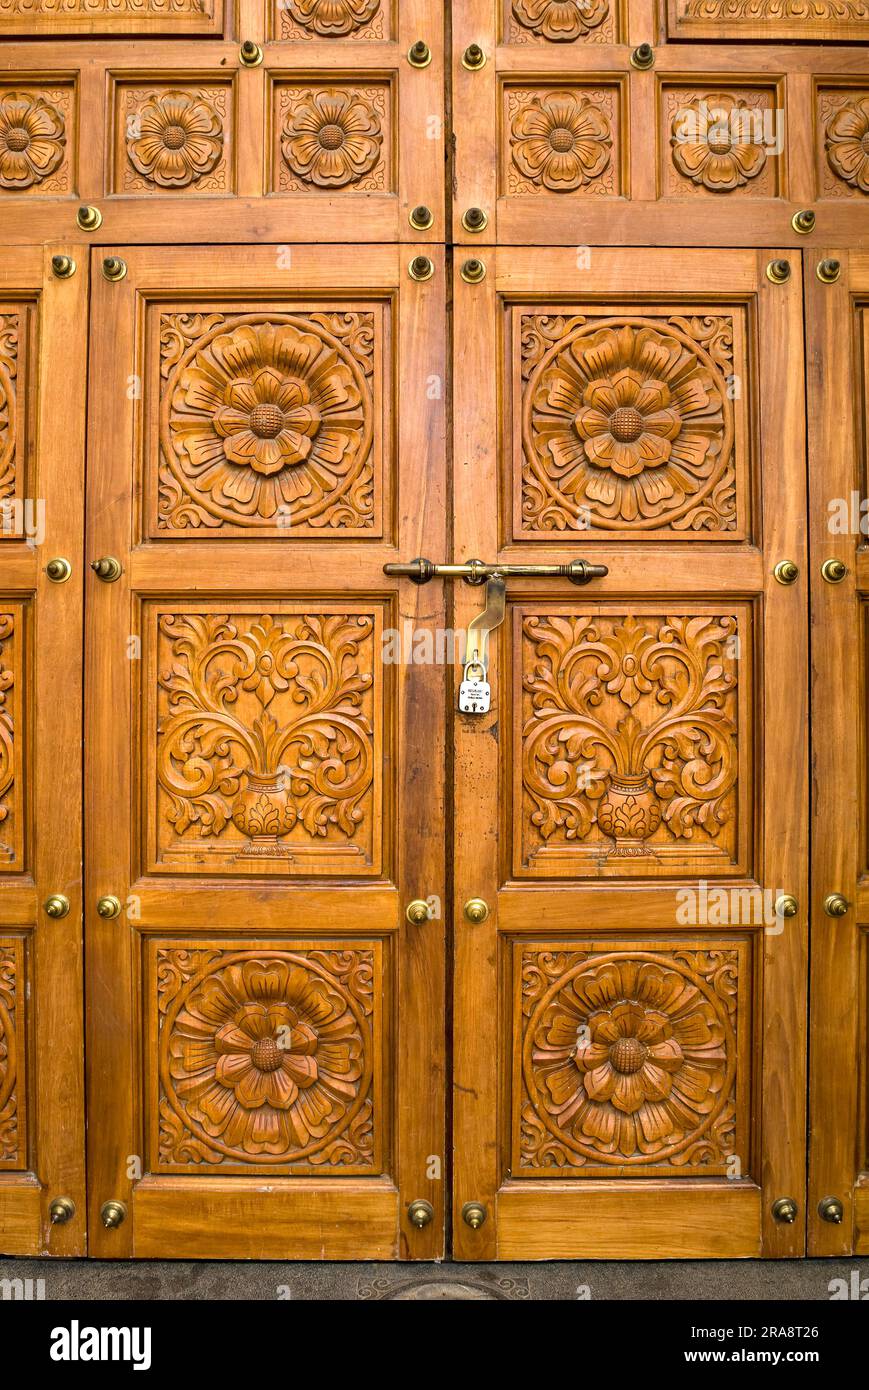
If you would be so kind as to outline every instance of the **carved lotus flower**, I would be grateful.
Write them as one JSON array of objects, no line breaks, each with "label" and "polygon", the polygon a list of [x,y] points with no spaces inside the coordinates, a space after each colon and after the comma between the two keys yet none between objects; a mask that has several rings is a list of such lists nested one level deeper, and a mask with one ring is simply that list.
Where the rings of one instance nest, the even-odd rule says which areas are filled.
[{"label": "carved lotus flower", "polygon": [[730,95],[722,94],[707,98],[697,98],[687,103],[673,118],[671,143],[675,167],[689,180],[714,192],[728,192],[746,184],[760,174],[766,166],[767,148],[757,137],[759,111],[740,104]]},{"label": "carved lotus flower", "polygon": [[10,92],[0,100],[0,186],[15,189],[27,188],[40,183],[56,170],[63,160],[65,143],[65,124],[61,112],[40,97]]},{"label": "carved lotus flower", "polygon": [[302,27],[324,36],[344,36],[352,33],[370,22],[379,8],[380,0],[284,0],[287,10]]},{"label": "carved lotus flower", "polygon": [[136,119],[137,135],[127,138],[127,154],[132,165],[144,178],[163,187],[184,187],[197,182],[214,169],[221,157],[223,146],[223,128],[220,116],[204,97],[180,91],[171,91],[154,97],[143,106]]},{"label": "carved lotus flower", "polygon": [[357,181],[376,166],[381,154],[382,136],[380,116],[370,103],[355,92],[333,89],[314,92],[288,112],[284,123],[281,147],[284,159],[289,168],[306,181],[322,187],[340,187]]},{"label": "carved lotus flower", "polygon": [[609,14],[609,0],[513,0],[513,14],[519,24],[549,40],[559,42],[571,41],[582,37],[602,24]]},{"label": "carved lotus flower", "polygon": [[170,1041],[169,1074],[188,1115],[211,1138],[249,1155],[286,1155],[318,1139],[342,1117],[356,1095],[363,1068],[360,1028],[343,995],[320,977],[284,960],[247,960],[206,978],[190,995],[175,1022]]},{"label": "carved lotus flower", "polygon": [[848,100],[832,117],[827,126],[825,141],[827,160],[833,172],[850,185],[865,193],[869,193],[869,95]]},{"label": "carved lotus flower", "polygon": [[222,501],[229,497],[243,511],[274,518],[281,506],[289,507],[312,493],[312,479],[325,486],[345,467],[344,459],[358,439],[364,423],[360,391],[350,366],[319,338],[287,324],[246,324],[215,338],[207,351],[197,355],[181,374],[175,395],[171,425],[176,447],[182,447],[191,462],[198,490],[212,493]]},{"label": "carved lotus flower", "polygon": [[661,506],[697,488],[715,466],[711,454],[721,442],[721,395],[711,371],[699,358],[687,352],[678,339],[642,326],[622,325],[577,338],[541,376],[532,404],[533,437],[537,448],[551,457],[561,492],[574,497],[579,505],[597,504],[629,521],[652,514]]},{"label": "carved lotus flower", "polygon": [[518,110],[512,122],[512,157],[521,174],[532,182],[555,192],[567,192],[589,183],[606,169],[611,159],[612,135],[607,115],[589,101],[565,92],[557,92],[541,96],[535,96]]},{"label": "carved lotus flower", "polygon": [[612,961],[594,974],[580,974],[557,994],[536,1028],[531,1058],[540,1091],[560,1130],[604,1155],[631,1157],[654,1154],[698,1128],[720,1103],[726,1075],[726,1048],[720,1017],[704,993],[682,973],[650,961]]}]

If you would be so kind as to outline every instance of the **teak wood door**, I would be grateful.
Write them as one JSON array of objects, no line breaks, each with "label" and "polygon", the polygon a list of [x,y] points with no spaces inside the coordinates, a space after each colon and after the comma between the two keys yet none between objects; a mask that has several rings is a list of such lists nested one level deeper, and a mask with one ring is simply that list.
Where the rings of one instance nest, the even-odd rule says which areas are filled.
[{"label": "teak wood door", "polygon": [[[458,1258],[795,1256],[804,1250],[807,770],[804,406],[800,361],[803,332],[799,257],[770,251],[634,250],[481,250],[486,279],[456,284],[455,552],[492,562],[565,561],[578,555],[608,566],[608,575],[583,588],[555,579],[507,580],[507,619],[491,640],[491,713],[457,716],[455,743],[455,883],[454,1240]],[[480,604],[479,589],[457,588],[457,623],[465,624]],[[474,896],[487,901],[488,920],[474,924],[461,909]],[[787,259],[791,278],[774,285],[764,271],[774,259]],[[799,568],[797,583],[779,583],[773,571],[785,560]],[[779,1199],[796,1203],[795,1220],[774,1219]],[[486,1209],[475,1230],[469,1203]]]},{"label": "teak wood door", "polygon": [[[86,734],[89,856],[86,891],[89,1027],[89,1201],[95,1255],[266,1257],[433,1257],[443,1251],[443,835],[444,670],[388,659],[405,624],[442,626],[440,587],[423,592],[384,578],[385,561],[444,542],[443,413],[443,258],[433,279],[417,283],[406,272],[415,249],[300,246],[178,249],[111,248],[127,274],[111,283],[96,269],[92,302],[88,555],[119,561],[119,578],[88,578]],[[404,916],[409,899],[430,900],[433,915],[420,927]],[[433,1219],[418,1230],[407,1212],[413,1201],[430,1202]]]}]

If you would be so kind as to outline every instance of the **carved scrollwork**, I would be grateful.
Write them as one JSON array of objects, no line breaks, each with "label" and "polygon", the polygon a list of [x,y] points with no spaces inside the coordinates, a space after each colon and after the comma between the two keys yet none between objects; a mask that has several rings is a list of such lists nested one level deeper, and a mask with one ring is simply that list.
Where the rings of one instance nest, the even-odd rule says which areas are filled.
[{"label": "carved scrollwork", "polygon": [[18,958],[14,948],[0,944],[0,1165],[6,1167],[17,1164],[20,1157],[21,1139],[19,1121],[18,1090],[18,1070],[16,1016],[20,983],[18,977]]},{"label": "carved scrollwork", "polygon": [[[0,613],[0,826],[11,819],[14,811],[14,788],[16,771],[14,718],[11,703],[11,695],[15,682],[14,662],[9,660],[9,645],[15,630],[15,619],[13,613]],[[18,867],[15,863],[16,853],[14,846],[4,845],[5,853],[2,862],[3,868]]]},{"label": "carved scrollwork", "polygon": [[18,315],[14,313],[0,313],[0,501],[10,498],[16,492],[17,412],[17,383],[19,352],[20,327]]},{"label": "carved scrollwork", "polygon": [[737,1106],[737,1006],[740,955],[736,949],[575,950],[528,947],[522,952],[522,1095],[518,1145],[520,1166],[531,1168],[606,1168],[722,1172],[734,1149]]},{"label": "carved scrollwork", "polygon": [[734,22],[741,24],[786,22],[829,25],[833,27],[838,23],[869,20],[869,3],[865,0],[682,0],[680,16],[689,21]]}]

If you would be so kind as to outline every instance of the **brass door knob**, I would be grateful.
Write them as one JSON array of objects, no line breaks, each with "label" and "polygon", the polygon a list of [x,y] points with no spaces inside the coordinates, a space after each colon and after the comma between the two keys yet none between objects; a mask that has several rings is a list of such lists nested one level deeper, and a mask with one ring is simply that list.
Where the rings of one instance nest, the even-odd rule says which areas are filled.
[{"label": "brass door knob", "polygon": [[464,905],[464,914],[467,920],[474,924],[480,924],[487,920],[489,913],[489,905],[481,898],[475,897],[468,900]]},{"label": "brass door knob", "polygon": [[66,279],[71,277],[75,274],[76,268],[76,263],[74,259],[68,255],[58,254],[52,257],[51,264],[52,272],[56,278]]},{"label": "brass door knob", "polygon": [[411,47],[408,52],[408,60],[411,65],[420,69],[425,68],[432,62],[432,56],[431,51],[427,43],[422,40],[418,40]]},{"label": "brass door knob", "polygon": [[469,258],[463,262],[460,268],[460,273],[463,280],[468,283],[473,284],[479,283],[485,278],[486,272],[486,263],[477,258]]},{"label": "brass door knob", "polygon": [[847,900],[842,894],[836,893],[832,893],[826,896],[823,904],[825,913],[829,916],[836,918],[846,915],[849,905]]},{"label": "brass door knob", "polygon": [[111,282],[117,282],[123,279],[127,273],[127,267],[126,263],[122,258],[115,256],[111,256],[103,259],[101,270],[105,279]]},{"label": "brass door knob", "polygon": [[841,559],[833,558],[829,558],[822,563],[821,570],[822,577],[828,582],[835,584],[841,582],[846,576],[848,572],[847,566]]},{"label": "brass door knob", "polygon": [[118,1228],[126,1218],[127,1210],[125,1203],[119,1200],[113,1199],[107,1201],[101,1206],[100,1215],[103,1225],[108,1229]]},{"label": "brass door knob", "polygon": [[70,905],[69,900],[64,894],[53,894],[47,898],[44,904],[44,910],[49,917],[55,919],[60,919],[66,917],[70,910]]},{"label": "brass door knob", "polygon": [[102,215],[99,209],[91,205],[83,205],[78,208],[76,219],[79,228],[86,231],[93,231],[98,229],[102,223]]},{"label": "brass door knob", "polygon": [[62,1196],[53,1199],[49,1206],[50,1223],[59,1225],[68,1223],[75,1215],[75,1204],[70,1197]]},{"label": "brass door knob", "polygon": [[408,1218],[417,1229],[421,1229],[432,1221],[434,1214],[433,1206],[427,1201],[422,1199],[417,1199],[408,1206]]},{"label": "brass door knob", "polygon": [[792,219],[793,230],[802,235],[806,235],[814,229],[816,221],[816,215],[814,211],[810,209],[807,209],[796,212]]},{"label": "brass door knob", "polygon": [[797,900],[792,894],[782,894],[776,900],[774,905],[776,917],[790,918],[796,915],[799,909],[799,905]]},{"label": "brass door knob", "polygon": [[486,64],[486,57],[485,53],[480,45],[476,43],[472,43],[465,50],[462,57],[462,64],[467,70],[474,71],[481,69]]},{"label": "brass door knob", "polygon": [[119,899],[113,895],[106,895],[99,898],[97,905],[97,912],[100,917],[106,919],[116,918],[121,913],[121,904]]},{"label": "brass door knob", "polygon": [[462,1211],[462,1218],[465,1223],[474,1230],[479,1229],[484,1223],[486,1219],[486,1209],[481,1203],[472,1201],[464,1204]]},{"label": "brass door knob", "polygon": [[766,275],[769,281],[774,284],[782,284],[788,281],[791,275],[791,267],[789,262],[783,258],[779,258],[769,262],[766,268]]},{"label": "brass door knob", "polygon": [[66,582],[70,577],[72,570],[70,562],[65,557],[55,557],[50,560],[45,567],[45,571],[50,581],[60,584]]},{"label": "brass door knob", "polygon": [[776,581],[783,585],[791,585],[796,581],[799,576],[799,569],[795,562],[789,560],[785,560],[777,563],[773,571]]},{"label": "brass door knob", "polygon": [[424,282],[432,278],[435,272],[434,262],[428,257],[424,255],[417,255],[409,262],[408,273],[412,279],[419,282]]},{"label": "brass door knob", "polygon": [[106,583],[115,582],[120,576],[122,572],[122,566],[115,556],[105,556],[91,562],[91,567],[99,579]]},{"label": "brass door knob", "polygon": [[409,214],[409,220],[410,224],[414,229],[423,231],[431,228],[434,222],[434,216],[430,208],[424,205],[418,205],[413,208]]},{"label": "brass door knob", "polygon": [[465,230],[472,233],[479,233],[485,230],[488,224],[488,218],[484,210],[478,207],[469,207],[462,216],[462,225]]},{"label": "brass door knob", "polygon": [[413,925],[421,925],[429,920],[429,911],[428,904],[423,900],[417,899],[411,901],[407,906],[405,914],[407,921]]},{"label": "brass door knob", "polygon": [[630,62],[637,70],[648,70],[654,65],[654,49],[650,43],[644,42],[635,48],[630,55]]},{"label": "brass door knob", "polygon": [[246,40],[240,45],[239,55],[241,63],[248,67],[255,67],[260,65],[263,60],[263,50],[258,44],[251,40]]},{"label": "brass door knob", "polygon": [[837,1224],[841,1224],[844,1216],[844,1207],[842,1201],[835,1197],[825,1197],[818,1203],[818,1211],[821,1219],[828,1223]]},{"label": "brass door knob", "polygon": [[789,1198],[779,1198],[772,1205],[772,1215],[777,1222],[785,1224],[793,1224],[799,1211],[795,1199]]},{"label": "brass door knob", "polygon": [[825,259],[818,263],[816,271],[817,276],[822,283],[832,284],[839,279],[841,268],[840,262],[836,259]]}]

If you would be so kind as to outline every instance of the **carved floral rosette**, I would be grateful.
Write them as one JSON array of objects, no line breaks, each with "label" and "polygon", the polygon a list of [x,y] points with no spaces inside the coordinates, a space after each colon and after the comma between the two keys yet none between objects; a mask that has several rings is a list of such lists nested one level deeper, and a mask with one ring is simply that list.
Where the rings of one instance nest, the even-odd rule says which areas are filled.
[{"label": "carved floral rosette", "polygon": [[507,42],[522,44],[537,42],[551,44],[588,43],[605,44],[617,41],[616,27],[618,0],[505,0],[508,13],[506,36]]},{"label": "carved floral rosette", "polygon": [[734,1151],[746,1158],[745,1136],[737,1137],[737,1002],[740,962],[738,949],[594,950],[524,947],[521,955],[522,1031],[522,1091],[517,1140],[519,1166],[528,1170],[569,1169],[634,1172],[638,1170],[721,1173]]},{"label": "carved floral rosette", "polygon": [[159,1040],[159,1167],[177,1169],[194,1165],[303,1171],[371,1171],[376,1162],[372,1084],[375,959],[373,950],[359,947],[335,949],[292,950],[275,947],[241,950],[159,947],[155,958]]},{"label": "carved floral rosette", "polygon": [[726,379],[733,373],[733,320],[727,316],[613,317],[601,319],[583,315],[527,314],[521,320],[522,406],[522,462],[521,523],[523,531],[552,532],[571,530],[618,532],[621,538],[652,532],[730,532],[737,526],[734,413]]},{"label": "carved floral rosette", "polygon": [[272,0],[276,10],[277,38],[296,40],[323,40],[340,39],[379,40],[388,37],[386,28],[389,0]]}]

